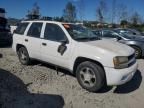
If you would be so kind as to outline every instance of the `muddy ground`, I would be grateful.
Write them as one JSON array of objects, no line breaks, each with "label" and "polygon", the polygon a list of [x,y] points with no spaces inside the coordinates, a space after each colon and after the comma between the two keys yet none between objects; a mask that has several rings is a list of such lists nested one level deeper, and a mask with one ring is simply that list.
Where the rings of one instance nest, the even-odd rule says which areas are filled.
[{"label": "muddy ground", "polygon": [[80,87],[75,77],[70,74],[66,70],[58,69],[59,72],[52,66],[38,62],[36,62],[29,66],[24,66],[20,64],[18,59],[16,55],[10,47],[1,47],[0,49],[0,53],[3,54],[3,58],[0,59],[0,108],[144,108],[144,79],[143,81],[144,73],[144,60],[142,59],[138,60],[139,67],[137,72],[132,80],[128,83],[124,85],[116,87],[106,87],[98,93],[90,93]]}]

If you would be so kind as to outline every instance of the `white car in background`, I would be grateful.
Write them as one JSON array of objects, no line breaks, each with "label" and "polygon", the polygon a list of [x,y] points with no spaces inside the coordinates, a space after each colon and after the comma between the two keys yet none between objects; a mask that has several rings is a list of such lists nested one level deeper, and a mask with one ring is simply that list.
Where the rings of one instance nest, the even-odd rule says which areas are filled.
[{"label": "white car in background", "polygon": [[15,31],[17,27],[17,26],[10,26],[10,30],[13,35],[14,30]]},{"label": "white car in background", "polygon": [[54,65],[60,67],[67,69],[75,75],[80,85],[85,89],[91,92],[99,91],[103,86],[105,82],[108,85],[120,85],[125,83],[132,79],[137,69],[137,62],[135,58],[135,54],[133,49],[126,45],[117,42],[106,40],[101,40],[89,30],[79,25],[73,24],[64,23],[52,21],[39,21],[33,20],[35,21],[23,21],[18,27],[15,32],[13,36],[13,49],[17,54],[20,61],[23,65],[28,65],[31,60],[35,59],[49,63]]}]

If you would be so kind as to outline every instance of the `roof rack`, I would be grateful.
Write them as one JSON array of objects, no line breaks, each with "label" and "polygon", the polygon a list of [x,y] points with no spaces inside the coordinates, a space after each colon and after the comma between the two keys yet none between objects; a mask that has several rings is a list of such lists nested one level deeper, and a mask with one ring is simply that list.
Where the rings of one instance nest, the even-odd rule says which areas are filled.
[{"label": "roof rack", "polygon": [[38,21],[42,20],[47,21],[53,21],[53,18],[51,17],[43,17],[39,19],[32,19],[34,18],[30,19],[26,19],[23,21]]},{"label": "roof rack", "polygon": [[45,16],[43,17],[39,20],[44,20],[53,21],[53,19],[54,18]]}]

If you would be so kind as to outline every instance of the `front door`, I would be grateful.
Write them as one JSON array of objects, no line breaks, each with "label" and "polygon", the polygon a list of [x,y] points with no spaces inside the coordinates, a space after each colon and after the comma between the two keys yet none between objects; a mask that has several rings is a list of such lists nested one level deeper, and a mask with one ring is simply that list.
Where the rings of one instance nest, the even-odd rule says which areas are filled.
[{"label": "front door", "polygon": [[40,47],[41,41],[40,37],[41,35],[41,31],[43,23],[39,22],[35,22],[33,23],[32,23],[30,27],[24,40],[25,41],[25,45],[28,51],[30,56],[37,59],[41,59]]},{"label": "front door", "polygon": [[70,55],[71,57],[71,46],[69,42],[67,37],[62,29],[59,25],[55,24],[47,23],[45,29],[44,33],[44,37],[41,44],[41,52],[43,60],[44,61],[64,67],[68,66]]}]

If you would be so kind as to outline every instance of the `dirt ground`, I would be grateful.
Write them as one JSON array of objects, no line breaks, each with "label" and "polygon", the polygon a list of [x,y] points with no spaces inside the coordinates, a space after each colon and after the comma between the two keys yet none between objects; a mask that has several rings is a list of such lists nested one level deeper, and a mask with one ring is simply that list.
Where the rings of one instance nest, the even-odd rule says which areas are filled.
[{"label": "dirt ground", "polygon": [[133,79],[128,83],[124,85],[116,87],[107,87],[102,90],[98,93],[91,93],[81,88],[77,81],[75,77],[74,77],[70,74],[66,70],[58,69],[58,73],[55,68],[52,66],[37,62],[29,66],[24,66],[20,64],[18,59],[16,55],[10,47],[1,48],[3,47],[0,48],[0,53],[3,54],[3,58],[0,59],[0,108],[144,108],[144,79],[143,81],[144,73],[144,60],[142,59],[138,60],[139,67]]}]

